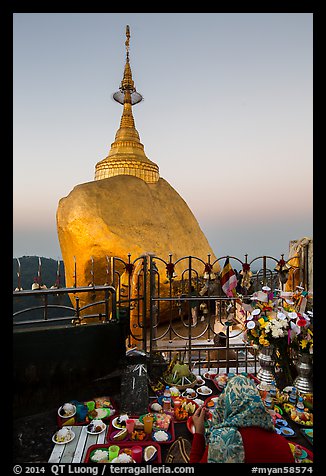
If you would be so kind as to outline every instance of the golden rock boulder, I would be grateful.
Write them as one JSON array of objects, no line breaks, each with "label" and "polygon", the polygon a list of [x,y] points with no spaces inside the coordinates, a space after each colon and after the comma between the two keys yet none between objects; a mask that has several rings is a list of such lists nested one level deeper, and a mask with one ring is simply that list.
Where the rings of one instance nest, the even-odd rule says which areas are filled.
[{"label": "golden rock boulder", "polygon": [[69,287],[74,285],[74,267],[77,262],[77,286],[86,286],[91,283],[92,257],[95,284],[104,284],[106,280],[106,256],[116,256],[126,261],[130,252],[132,260],[145,253],[152,253],[167,260],[171,252],[175,261],[184,256],[197,256],[205,259],[209,253],[213,262],[216,258],[196,219],[186,203],[167,181],[161,178],[155,183],[149,184],[139,178],[126,175],[121,175],[77,185],[68,196],[60,200],[57,211],[57,231],[63,258],[65,264],[66,284]]}]

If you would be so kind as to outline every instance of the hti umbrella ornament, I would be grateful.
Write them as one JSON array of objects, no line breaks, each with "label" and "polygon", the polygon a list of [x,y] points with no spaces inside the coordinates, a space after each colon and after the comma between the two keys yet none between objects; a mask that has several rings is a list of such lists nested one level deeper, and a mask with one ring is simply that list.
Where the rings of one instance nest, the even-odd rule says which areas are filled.
[{"label": "hti umbrella ornament", "polygon": [[284,284],[287,282],[288,278],[288,274],[291,268],[291,266],[284,260],[283,255],[282,255],[280,260],[278,262],[274,269],[278,272],[279,278],[281,283]]},{"label": "hti umbrella ornament", "polygon": [[204,274],[204,279],[211,280],[215,278],[215,276],[213,272],[213,265],[208,262],[209,263],[205,263]]},{"label": "hti umbrella ornament", "polygon": [[248,263],[243,263],[242,268],[242,269],[240,272],[241,277],[242,275],[241,286],[247,289],[249,289],[251,285],[251,281],[252,273],[250,269],[250,264]]}]

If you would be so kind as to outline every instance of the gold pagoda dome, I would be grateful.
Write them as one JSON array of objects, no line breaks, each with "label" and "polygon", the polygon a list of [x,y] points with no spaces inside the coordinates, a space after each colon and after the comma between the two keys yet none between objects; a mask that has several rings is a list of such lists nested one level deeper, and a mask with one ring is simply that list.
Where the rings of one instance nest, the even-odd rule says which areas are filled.
[{"label": "gold pagoda dome", "polygon": [[129,48],[130,30],[127,24],[126,31],[126,41],[125,43],[127,52],[123,78],[118,92],[113,95],[113,99],[123,105],[123,110],[119,128],[115,136],[115,140],[112,144],[108,156],[96,164],[95,171],[95,180],[100,180],[119,175],[129,175],[137,177],[148,183],[156,183],[159,179],[159,166],[147,158],[144,151],[144,147],[140,140],[139,134],[135,127],[135,124],[132,112],[132,106],[140,102],[143,98],[135,89],[129,59]]}]

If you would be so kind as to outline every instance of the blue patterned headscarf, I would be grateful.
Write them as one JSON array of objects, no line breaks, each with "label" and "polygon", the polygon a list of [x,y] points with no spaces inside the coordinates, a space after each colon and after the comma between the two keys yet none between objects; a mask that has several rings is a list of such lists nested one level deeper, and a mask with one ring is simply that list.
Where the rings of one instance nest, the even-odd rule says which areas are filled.
[{"label": "blue patterned headscarf", "polygon": [[242,438],[238,428],[245,427],[259,427],[271,431],[275,431],[272,418],[268,411],[266,410],[257,388],[253,381],[247,377],[240,375],[231,378],[224,390],[219,397],[206,436],[206,441],[208,445],[208,463],[244,463],[245,455]]}]

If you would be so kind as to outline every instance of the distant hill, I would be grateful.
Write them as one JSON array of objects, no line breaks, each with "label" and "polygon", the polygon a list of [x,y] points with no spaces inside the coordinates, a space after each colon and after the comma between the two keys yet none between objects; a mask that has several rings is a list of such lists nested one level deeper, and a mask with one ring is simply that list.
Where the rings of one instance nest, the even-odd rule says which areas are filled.
[{"label": "distant hill", "polygon": [[[34,278],[37,278],[39,267],[39,258],[41,261],[41,276],[42,284],[45,284],[49,288],[56,283],[58,263],[56,260],[49,258],[34,256],[24,256],[19,258],[18,257],[20,263],[21,287],[25,290],[30,290],[34,281]],[[17,274],[19,271],[19,265],[17,259],[13,257],[13,290],[18,286],[18,278]],[[64,263],[60,261],[59,271],[60,275],[60,282],[61,286],[65,286]]]},{"label": "distant hill", "polygon": [[[60,281],[60,287],[65,287],[65,282],[64,265],[63,261],[59,261],[59,276],[57,276],[58,265],[58,261],[49,258],[34,256],[24,256],[17,259],[13,257],[13,291],[17,288],[19,283],[18,278],[18,273],[20,272],[20,286],[25,290],[31,290],[34,280],[38,278],[39,266],[39,258],[41,263],[40,272],[41,284],[45,284],[49,288],[56,284],[58,278]],[[13,312],[28,308],[42,305],[41,296],[33,297],[25,296],[16,298],[13,300]],[[35,309],[23,314],[15,319],[19,320],[43,319],[43,311]],[[71,306],[70,298],[66,294],[58,298],[49,296],[48,304],[58,304]],[[67,315],[67,311],[59,309],[49,309],[49,317],[59,317],[63,315]],[[20,263],[20,271],[19,267],[18,259]]]}]

